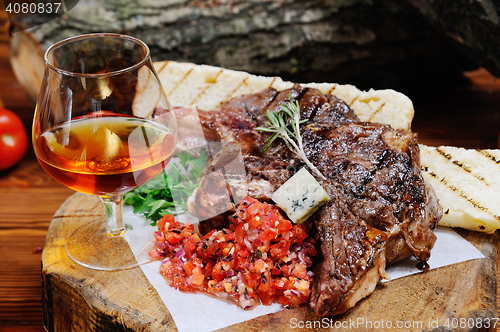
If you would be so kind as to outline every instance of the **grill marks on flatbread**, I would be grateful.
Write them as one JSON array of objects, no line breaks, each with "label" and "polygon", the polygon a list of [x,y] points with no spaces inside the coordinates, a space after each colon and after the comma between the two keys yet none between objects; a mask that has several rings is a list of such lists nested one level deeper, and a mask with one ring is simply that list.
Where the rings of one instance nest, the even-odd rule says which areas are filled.
[{"label": "grill marks on flatbread", "polygon": [[[284,81],[279,77],[271,77],[252,75],[245,72],[224,69],[212,66],[170,61],[154,62],[154,64],[165,91],[172,105],[177,106],[195,105],[199,108],[205,110],[219,109],[222,103],[232,98],[246,94],[256,93],[270,87],[274,88],[279,91],[291,88],[295,83]],[[392,90],[378,90],[362,91],[351,85],[340,85],[336,83],[307,83],[300,86],[314,88],[319,90],[324,94],[332,94],[346,102],[354,111],[361,121],[370,121],[388,124],[397,129],[409,129],[413,118],[413,106],[409,98],[402,94]]]},{"label": "grill marks on flatbread", "polygon": [[[476,208],[485,212],[489,212],[487,208],[479,204],[469,197],[462,191],[458,188],[448,183],[445,177],[444,177],[439,180],[439,177],[440,178],[437,174],[433,172],[429,172],[428,174],[433,177],[433,178],[438,179],[440,183],[447,187],[454,192],[459,196],[464,199],[465,199]],[[443,213],[447,214],[449,213],[449,209],[448,209]],[[499,217],[494,215],[495,219],[499,219]],[[427,166],[425,170],[428,170]]]},{"label": "grill marks on flatbread", "polygon": [[[439,154],[448,160],[452,163],[464,170],[464,171],[469,173],[476,177],[477,179],[481,181],[485,181],[485,179],[481,176],[472,172],[471,168],[464,163],[464,161],[460,161],[453,158],[450,154],[445,151],[443,147],[439,148],[439,147],[435,149]],[[489,185],[486,181],[484,185]]]},{"label": "grill marks on flatbread", "polygon": [[333,94],[334,90],[336,89],[337,85],[333,85],[327,92],[326,95]]},{"label": "grill marks on flatbread", "polygon": [[373,120],[380,111],[382,111],[382,110],[385,105],[385,103],[383,103],[380,107],[376,109],[372,116],[368,119],[368,122],[373,122]]},{"label": "grill marks on flatbread", "polygon": [[439,224],[447,226],[457,226],[469,229],[491,232],[500,227],[500,164],[495,156],[497,152],[490,150],[476,150],[451,147],[428,147],[421,145],[421,166],[425,178],[432,185],[438,196],[443,207],[444,215]]},{"label": "grill marks on flatbread", "polygon": [[[497,164],[500,164],[500,154],[498,150],[493,151],[491,150],[479,150],[479,152],[485,156],[493,162]],[[495,157],[493,154],[492,156],[492,153],[495,153],[499,156]]]}]

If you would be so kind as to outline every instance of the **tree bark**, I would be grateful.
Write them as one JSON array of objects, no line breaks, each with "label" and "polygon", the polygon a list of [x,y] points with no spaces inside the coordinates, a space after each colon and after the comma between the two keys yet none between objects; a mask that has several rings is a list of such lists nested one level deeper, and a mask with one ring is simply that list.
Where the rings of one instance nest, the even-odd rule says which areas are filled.
[{"label": "tree bark", "polygon": [[500,5],[498,1],[486,0],[455,1],[451,0],[408,0],[422,15],[433,27],[437,33],[447,36],[454,43],[454,48],[462,51],[470,56],[477,63],[488,70],[496,77],[500,77]]},{"label": "tree bark", "polygon": [[[392,0],[315,0],[311,1],[299,0],[213,0],[209,1],[193,0],[165,0],[161,1],[145,0],[112,0],[103,2],[96,0],[81,0],[76,7],[61,17],[29,30],[14,33],[12,37],[12,62],[18,77],[23,77],[21,71],[42,72],[38,64],[30,63],[53,43],[70,36],[94,32],[115,32],[129,34],[145,41],[150,47],[154,61],[171,60],[207,64],[269,76],[275,75],[294,82],[331,82],[355,84],[362,89],[395,87],[416,77],[469,69],[474,66],[469,59],[452,49],[446,37],[434,33],[421,15],[409,3]],[[38,86],[23,79],[19,79],[33,97],[37,95]],[[23,53],[31,54],[32,60],[21,56],[23,47],[29,49]],[[35,40],[38,46],[19,41],[28,39]]]}]

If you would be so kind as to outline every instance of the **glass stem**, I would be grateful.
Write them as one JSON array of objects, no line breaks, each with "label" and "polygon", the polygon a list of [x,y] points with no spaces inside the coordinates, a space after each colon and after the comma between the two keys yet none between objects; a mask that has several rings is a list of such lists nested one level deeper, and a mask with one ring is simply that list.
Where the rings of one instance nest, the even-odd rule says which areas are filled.
[{"label": "glass stem", "polygon": [[119,236],[125,234],[126,228],[123,222],[123,195],[115,196],[100,197],[104,205],[105,213],[107,224],[107,233],[111,236]]}]

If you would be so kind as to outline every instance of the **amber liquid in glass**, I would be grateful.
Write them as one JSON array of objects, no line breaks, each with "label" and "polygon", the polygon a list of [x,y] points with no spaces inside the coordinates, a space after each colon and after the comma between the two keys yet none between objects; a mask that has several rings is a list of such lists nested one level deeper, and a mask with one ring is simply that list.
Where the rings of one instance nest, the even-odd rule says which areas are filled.
[{"label": "amber liquid in glass", "polygon": [[35,144],[36,154],[40,163],[47,173],[66,186],[80,192],[97,195],[106,196],[121,194],[134,189],[155,177],[161,172],[170,159],[175,149],[175,140],[169,129],[162,124],[149,120],[126,116],[110,116],[86,117],[72,120],[40,135]]}]

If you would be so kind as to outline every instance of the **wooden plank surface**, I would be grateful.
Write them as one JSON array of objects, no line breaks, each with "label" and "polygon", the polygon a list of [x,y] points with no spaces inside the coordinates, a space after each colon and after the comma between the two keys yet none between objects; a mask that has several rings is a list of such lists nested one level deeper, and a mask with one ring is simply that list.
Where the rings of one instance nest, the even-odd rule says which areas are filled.
[{"label": "wooden plank surface", "polygon": [[[44,245],[48,227],[54,213],[73,192],[52,180],[39,166],[30,147],[24,159],[17,167],[0,173],[0,331],[19,331],[34,332],[43,331],[41,272],[41,249]],[[451,145],[473,148],[496,148],[500,125],[500,82],[483,70],[479,70],[460,76],[435,78],[431,76],[427,82],[417,82],[412,86],[399,88],[413,100],[416,112],[413,128],[419,135],[419,141],[430,146]],[[0,98],[7,107],[19,114],[25,124],[26,129],[30,134],[31,120],[33,115],[34,105],[30,103],[13,73],[8,58],[9,51],[7,34],[4,27],[7,17],[0,0]]]}]

